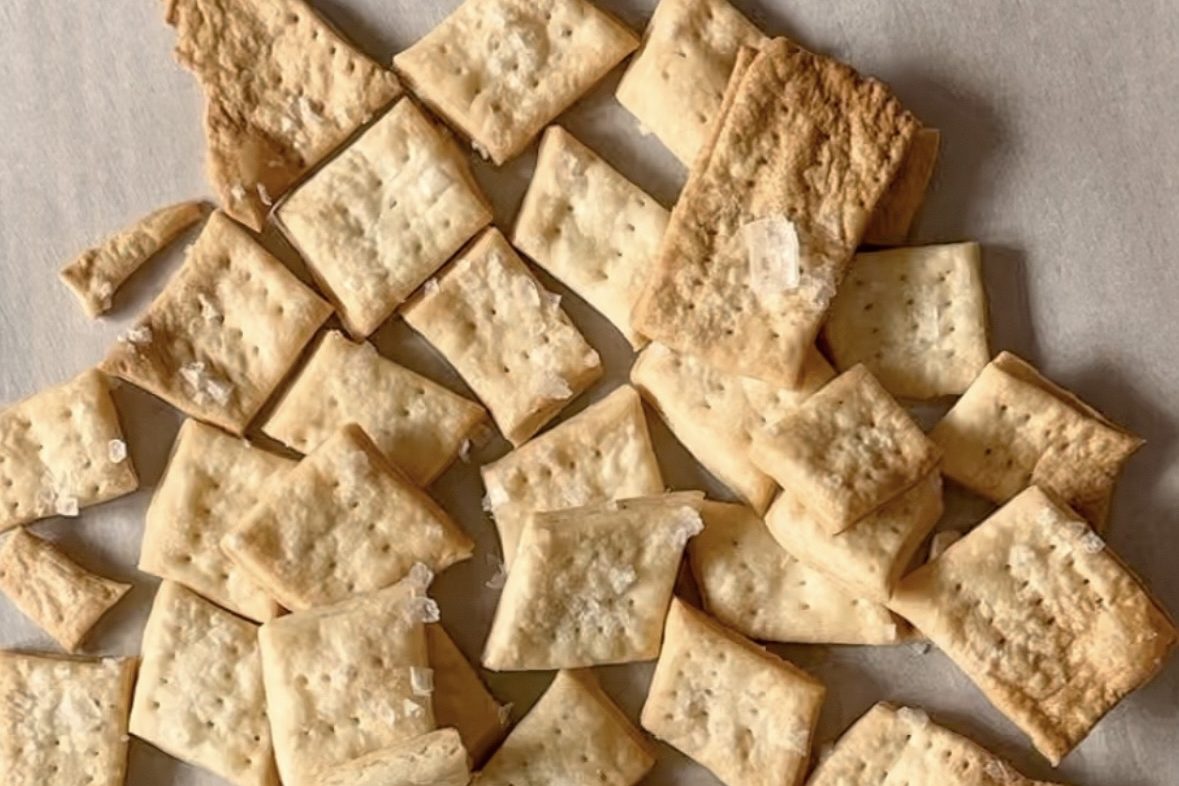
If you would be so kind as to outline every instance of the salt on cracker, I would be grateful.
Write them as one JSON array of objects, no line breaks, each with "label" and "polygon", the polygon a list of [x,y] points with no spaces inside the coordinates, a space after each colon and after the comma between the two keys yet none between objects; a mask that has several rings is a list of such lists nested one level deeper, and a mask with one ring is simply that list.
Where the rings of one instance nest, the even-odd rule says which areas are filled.
[{"label": "salt on cracker", "polygon": [[905,242],[923,201],[933,175],[940,147],[940,132],[936,129],[923,127],[916,131],[909,149],[899,169],[876,207],[863,236],[863,242],[870,245],[897,246]]},{"label": "salt on cracker", "polygon": [[550,786],[555,783],[631,786],[639,782],[656,762],[648,741],[603,691],[590,670],[558,672],[546,692],[517,725],[480,773],[478,783],[482,786]]},{"label": "salt on cracker", "polygon": [[[0,411],[0,531],[53,515],[77,516],[80,509],[131,493],[138,487],[138,479],[126,446],[117,411],[103,375],[90,369],[68,382],[42,391]],[[112,446],[122,449],[112,454]]]},{"label": "salt on cracker", "polygon": [[55,546],[19,527],[0,545],[0,588],[22,612],[47,632],[68,652],[75,651],[100,618],[126,594],[131,585],[114,581],[85,570]]},{"label": "salt on cracker", "polygon": [[664,644],[641,716],[642,727],[708,769],[723,783],[747,786],[797,786],[805,775],[812,739],[826,690],[819,682],[797,668],[724,627],[677,599],[668,613]]},{"label": "salt on cracker", "polygon": [[99,244],[84,251],[59,272],[59,278],[74,292],[89,317],[96,317],[111,309],[113,296],[122,284],[146,262],[174,240],[180,234],[194,225],[207,214],[207,205],[201,201],[188,201],[173,204],[150,213],[119,232],[106,238]]},{"label": "salt on cracker", "polygon": [[631,325],[631,312],[664,233],[670,212],[561,127],[552,125],[544,132],[534,174],[520,209],[511,242],[606,317],[636,350],[647,342]]},{"label": "salt on cracker", "polygon": [[481,763],[502,738],[505,732],[504,709],[486,687],[478,673],[440,623],[434,623],[426,626],[429,663],[434,675],[432,699],[436,723],[441,728],[451,727],[456,729],[466,750],[475,764]]},{"label": "salt on cracker", "polygon": [[402,310],[405,321],[435,347],[456,370],[487,407],[501,432],[514,445],[521,445],[602,374],[601,359],[561,308],[560,298],[543,287],[496,228],[488,230],[438,277],[436,287],[427,287]]},{"label": "salt on cracker", "polygon": [[278,786],[266,712],[257,626],[223,610],[176,583],[167,581],[160,585],[145,628],[141,647],[142,659],[130,716],[130,732],[178,759],[211,772],[237,786]]},{"label": "salt on cracker", "polygon": [[317,786],[420,786],[425,783],[434,786],[467,786],[471,778],[468,763],[468,755],[458,734],[454,729],[444,728],[372,753],[329,769],[319,781]]},{"label": "salt on cracker", "polygon": [[452,141],[424,115],[409,98],[404,98],[334,159],[321,168],[282,202],[277,211],[278,223],[307,262],[309,270],[335,305],[345,327],[356,339],[370,335],[450,257],[493,218],[490,206],[471,175],[467,162]]},{"label": "salt on cracker", "polygon": [[200,81],[206,95],[205,128],[209,176],[227,213],[258,232],[272,204],[301,176],[345,140],[357,128],[402,91],[396,77],[359,52],[302,0],[167,0],[166,20],[177,30],[176,58]]},{"label": "salt on cracker", "polygon": [[577,100],[638,45],[638,38],[631,30],[587,0],[466,0],[443,22],[408,49],[393,57],[398,73],[420,98],[465,135],[482,155],[500,165],[519,154],[542,128]]},{"label": "salt on cracker", "polygon": [[1082,519],[1034,486],[1016,496],[937,559],[903,578],[888,605],[907,619],[943,651],[977,684],[988,699],[1018,725],[1054,765],[1087,735],[1100,718],[1129,693],[1154,676],[1177,641],[1176,628],[1149,593]]},{"label": "salt on cracker", "polygon": [[640,397],[633,387],[623,385],[602,399],[566,421],[480,470],[486,491],[486,506],[494,516],[505,564],[511,565],[526,516],[531,512],[563,509],[609,500],[660,494],[665,486],[653,448]]},{"label": "salt on cracker", "polygon": [[132,383],[161,398],[183,412],[240,435],[284,377],[317,328],[329,316],[331,308],[223,213],[215,212],[188,252],[186,261],[130,332],[116,343],[100,366],[102,370]]},{"label": "salt on cracker", "polygon": [[308,360],[281,397],[263,427],[263,432],[303,454],[310,453],[346,422],[360,425],[390,462],[403,471],[416,484],[425,488],[454,461],[486,422],[486,411],[479,405],[437,383],[381,356],[370,343],[354,344],[337,331],[326,331]]},{"label": "salt on cracker", "polygon": [[823,335],[837,369],[845,369],[863,363],[892,395],[900,398],[927,399],[963,393],[989,361],[987,304],[981,268],[979,246],[975,243],[952,244],[902,248],[858,254],[832,305]]}]

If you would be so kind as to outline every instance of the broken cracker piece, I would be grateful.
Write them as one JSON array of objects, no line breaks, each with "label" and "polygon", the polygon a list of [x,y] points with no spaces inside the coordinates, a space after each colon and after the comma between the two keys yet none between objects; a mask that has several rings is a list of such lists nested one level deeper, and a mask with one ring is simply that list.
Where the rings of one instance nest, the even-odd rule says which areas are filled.
[{"label": "broken cracker piece", "polygon": [[429,664],[434,674],[432,700],[436,722],[440,728],[451,727],[457,730],[474,764],[481,764],[503,736],[507,728],[501,719],[503,708],[484,684],[478,673],[440,623],[426,625]]},{"label": "broken cracker piece", "polygon": [[317,786],[460,786],[467,786],[471,778],[468,763],[468,756],[458,733],[453,729],[443,728],[330,768],[324,774]]}]

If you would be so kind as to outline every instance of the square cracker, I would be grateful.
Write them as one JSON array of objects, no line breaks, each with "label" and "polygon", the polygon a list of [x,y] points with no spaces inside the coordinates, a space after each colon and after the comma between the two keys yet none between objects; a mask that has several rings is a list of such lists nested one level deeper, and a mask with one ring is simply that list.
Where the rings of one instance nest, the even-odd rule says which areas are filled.
[{"label": "square cracker", "polygon": [[400,580],[418,563],[438,572],[472,555],[473,543],[426,493],[417,488],[389,463],[359,426],[346,424],[294,468],[270,485],[256,506],[221,541],[222,550],[285,607],[296,610],[329,604],[353,595],[380,589]]},{"label": "square cracker", "polygon": [[307,262],[309,270],[337,309],[343,324],[354,337],[363,338],[376,330],[402,302],[473,236],[492,220],[491,208],[472,176],[466,160],[448,136],[425,116],[409,98],[402,99],[347,148],[298,187],[276,210],[280,225]]},{"label": "square cracker", "polygon": [[131,331],[111,349],[101,365],[103,371],[120,377],[158,396],[187,414],[240,435],[292,366],[307,342],[332,309],[312,292],[233,221],[220,212],[214,213],[188,252],[186,261]]},{"label": "square cracker", "polygon": [[795,497],[829,534],[840,533],[930,475],[940,461],[940,451],[863,365],[855,367],[836,378],[770,429],[754,438],[751,460],[784,488],[783,493]]},{"label": "square cracker", "polygon": [[559,511],[534,513],[524,527],[484,649],[483,665],[494,670],[547,670],[652,660],[658,656],[664,620],[687,541],[703,528],[698,510],[704,496],[698,492],[684,492],[602,503]]},{"label": "square cracker", "polygon": [[329,769],[319,781],[318,786],[421,786],[426,783],[432,786],[467,786],[471,779],[467,753],[457,732],[453,729],[444,728],[372,753]]},{"label": "square cracker", "polygon": [[1101,529],[1105,524],[1114,484],[1125,462],[1144,442],[1117,426],[1073,394],[1056,385],[1012,353],[1002,352],[985,368],[963,396],[929,434],[944,452],[943,471],[948,477],[976,493],[998,503],[1005,502],[1032,482],[1055,494]]},{"label": "square cracker", "polygon": [[559,671],[547,691],[512,731],[481,772],[479,786],[549,786],[558,782],[564,786],[632,786],[640,781],[656,762],[647,741],[599,686],[591,671]]},{"label": "square cracker", "polygon": [[879,252],[858,254],[832,305],[823,335],[837,368],[846,369],[861,363],[897,398],[926,399],[963,393],[990,359],[986,297],[981,270],[979,246],[975,243],[952,244],[893,249]]},{"label": "square cracker", "polygon": [[260,232],[272,201],[281,196],[292,184],[402,90],[395,76],[359,52],[302,0],[168,0],[166,19],[177,31],[176,57],[200,82],[206,95],[205,128],[209,175],[229,215]]},{"label": "square cracker", "polygon": [[296,462],[261,449],[200,422],[188,419],[180,428],[169,462],[147,510],[138,567],[144,572],[183,584],[234,613],[263,623],[278,613],[278,605],[245,571],[229,559],[220,548],[220,541],[262,497],[265,486],[290,471]]},{"label": "square cracker", "polygon": [[[787,388],[796,385],[828,307],[876,203],[901,162],[918,124],[883,85],[832,59],[809,53],[780,38],[767,43],[730,85],[725,105],[676,205],[651,275],[634,312],[638,331],[728,372],[752,376]],[[798,258],[756,242],[757,229],[768,227],[777,234],[798,235]]]},{"label": "square cracker", "polygon": [[440,623],[426,626],[429,663],[434,675],[432,699],[437,724],[440,728],[453,727],[461,735],[462,743],[475,764],[481,763],[505,734],[505,709],[488,690],[478,673]]},{"label": "square cracker", "polygon": [[1148,681],[1162,666],[1178,635],[1173,624],[1138,580],[1081,519],[1034,486],[1021,493],[936,559],[902,579],[889,604],[947,654],[979,687],[988,699],[1030,737],[1034,744],[1054,765],[1084,738],[1101,717],[1130,692]]},{"label": "square cracker", "polygon": [[144,631],[141,664],[130,717],[130,732],[178,759],[207,770],[238,786],[277,786],[278,782],[265,706],[257,626],[223,610],[174,582],[161,583]]},{"label": "square cracker", "polygon": [[558,125],[550,126],[543,136],[533,177],[520,209],[511,242],[606,317],[637,350],[646,340],[631,326],[631,313],[646,275],[651,266],[668,221],[669,211]]},{"label": "square cracker", "polygon": [[676,437],[702,466],[760,514],[766,510],[777,488],[776,482],[752,463],[750,452],[754,436],[792,411],[834,376],[834,371],[817,350],[812,352],[800,385],[794,389],[780,388],[756,379],[731,374],[715,369],[697,358],[681,353],[655,341],[640,354],[631,368],[630,379],[646,400],[659,414]]},{"label": "square cracker", "polygon": [[127,721],[136,669],[135,658],[107,658],[99,660],[68,659],[0,650],[0,781],[7,786],[45,786],[49,784],[86,784],[90,786],[124,786],[127,757]]},{"label": "square cracker", "polygon": [[849,594],[842,586],[779,547],[760,517],[747,506],[709,501],[701,509],[705,529],[688,543],[691,569],[707,611],[724,624],[753,639],[796,643],[881,645],[901,642],[904,625],[881,604]]},{"label": "square cracker", "polygon": [[139,481],[125,445],[116,408],[103,375],[90,369],[69,382],[42,391],[0,411],[0,532],[51,515],[77,516],[79,509],[120,497],[137,489]]},{"label": "square cracker", "polygon": [[658,494],[664,491],[664,483],[651,441],[640,397],[633,387],[624,384],[604,398],[549,431],[480,470],[486,491],[485,506],[493,515],[499,535],[504,563],[510,566],[528,513],[582,506],[596,502]]},{"label": "square cracker", "polygon": [[33,535],[22,527],[11,534],[0,548],[0,588],[22,612],[50,634],[65,650],[73,652],[101,617],[125,595],[131,585],[114,581],[85,570],[52,544]]},{"label": "square cracker", "polygon": [[389,461],[421,487],[427,486],[459,456],[464,446],[483,426],[487,414],[483,407],[435,382],[381,356],[370,343],[354,344],[336,330],[325,333],[311,356],[280,399],[262,428],[265,433],[302,453],[309,454],[340,427],[351,421],[361,426]]},{"label": "square cracker", "polygon": [[872,245],[895,246],[904,243],[924,199],[934,171],[940,147],[940,131],[932,128],[920,128],[914,136],[910,148],[887,190],[881,198],[864,234],[863,243]]},{"label": "square cracker", "polygon": [[805,673],[676,599],[668,614],[664,643],[641,717],[642,727],[705,767],[727,786],[797,786],[805,774],[813,735],[825,693],[824,686]]},{"label": "square cracker", "polygon": [[415,93],[472,141],[479,152],[499,165],[516,156],[544,126],[564,111],[638,45],[638,38],[631,30],[587,0],[466,0],[446,20],[408,49],[393,57],[395,68]]},{"label": "square cracker", "polygon": [[525,441],[603,374],[600,357],[560,307],[560,296],[545,290],[498,230],[490,228],[439,276],[434,287],[427,286],[403,311],[404,320],[431,343],[458,372],[488,408],[502,433],[515,446]]}]

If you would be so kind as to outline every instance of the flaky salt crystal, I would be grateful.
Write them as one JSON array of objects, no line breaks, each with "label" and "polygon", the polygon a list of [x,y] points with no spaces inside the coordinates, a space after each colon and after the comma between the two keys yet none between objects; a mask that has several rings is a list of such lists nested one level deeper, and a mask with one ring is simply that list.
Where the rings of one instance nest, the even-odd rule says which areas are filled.
[{"label": "flaky salt crystal", "polygon": [[412,666],[410,668],[410,677],[411,687],[415,695],[423,696],[427,696],[432,694],[434,690],[434,674],[432,669]]},{"label": "flaky salt crystal", "polygon": [[773,296],[799,289],[801,278],[800,245],[796,229],[793,223],[783,216],[773,216],[752,221],[740,227],[740,235],[744,243],[750,275],[750,283],[756,294]]},{"label": "flaky salt crystal", "polygon": [[1092,531],[1087,531],[1081,538],[1080,542],[1082,550],[1089,554],[1096,554],[1101,552],[1105,547],[1105,542],[1098,534]]},{"label": "flaky salt crystal", "polygon": [[440,286],[436,278],[430,278],[425,283],[423,287],[424,293],[428,296],[433,296],[440,290]]},{"label": "flaky salt crystal", "polygon": [[230,189],[231,198],[236,202],[242,201],[246,195],[246,190],[242,184],[236,183]]},{"label": "flaky salt crystal", "polygon": [[199,305],[202,317],[207,321],[213,322],[219,320],[222,315],[216,306],[204,292],[198,292],[196,297]]},{"label": "flaky salt crystal", "polygon": [[205,390],[210,397],[218,404],[223,406],[227,404],[232,394],[233,388],[228,382],[212,377],[206,377],[205,382]]},{"label": "flaky salt crystal", "polygon": [[911,644],[911,647],[917,655],[927,655],[931,650],[932,646],[930,642],[926,641],[916,641]]},{"label": "flaky salt crystal", "polygon": [[629,565],[615,566],[610,569],[607,574],[607,579],[612,591],[616,594],[621,594],[634,585],[637,580],[637,574],[633,567]]},{"label": "flaky salt crystal", "polygon": [[573,392],[566,379],[559,374],[553,373],[546,376],[542,387],[539,393],[545,398],[551,400],[564,400],[572,397]]},{"label": "flaky salt crystal", "polygon": [[806,756],[809,751],[810,734],[809,730],[800,728],[793,728],[795,729],[783,730],[778,738],[782,747],[800,756]]},{"label": "flaky salt crystal", "polygon": [[470,459],[471,439],[463,439],[461,443],[460,442],[458,457],[463,463],[467,463]]},{"label": "flaky salt crystal", "polygon": [[273,205],[273,201],[266,187],[263,184],[259,183],[255,187],[259,198],[263,204],[269,206]]},{"label": "flaky salt crystal", "polygon": [[493,575],[484,583],[487,588],[495,590],[501,590],[505,586],[507,579],[507,572],[506,567],[503,561],[493,555],[488,555],[488,562],[493,566]]},{"label": "flaky salt crystal", "polygon": [[62,495],[57,497],[55,504],[55,509],[58,515],[69,517],[77,517],[79,514],[79,504],[76,497],[66,495]]},{"label": "flaky salt crystal", "polygon": [[410,699],[406,698],[403,702],[403,709],[405,716],[411,718],[420,717],[424,712],[422,706]]},{"label": "flaky salt crystal", "polygon": [[672,533],[671,540],[676,548],[682,548],[688,540],[702,532],[704,528],[704,523],[698,511],[690,508],[685,508],[680,516]]},{"label": "flaky salt crystal", "polygon": [[179,370],[181,376],[196,392],[201,392],[203,378],[205,365],[202,361],[192,361],[183,365]]},{"label": "flaky salt crystal", "polygon": [[118,341],[138,346],[151,344],[153,337],[152,329],[147,325],[140,325],[127,330],[118,337]]},{"label": "flaky salt crystal", "polygon": [[510,723],[511,714],[514,704],[509,702],[501,705],[497,708],[498,719],[501,726],[506,726]]},{"label": "flaky salt crystal", "polygon": [[406,576],[405,581],[422,591],[426,590],[432,582],[434,577],[433,571],[427,566],[421,562],[417,562],[411,568]]},{"label": "flaky salt crystal", "polygon": [[911,727],[921,728],[926,726],[930,723],[930,719],[927,713],[920,709],[905,707],[901,707],[897,712],[897,718]]},{"label": "flaky salt crystal", "polygon": [[441,618],[440,608],[436,602],[427,596],[418,596],[411,599],[409,605],[409,611],[412,618],[423,623],[428,624],[439,622]]},{"label": "flaky salt crystal", "polygon": [[108,443],[108,457],[111,462],[116,464],[121,463],[127,458],[127,445],[122,439],[111,439]]}]

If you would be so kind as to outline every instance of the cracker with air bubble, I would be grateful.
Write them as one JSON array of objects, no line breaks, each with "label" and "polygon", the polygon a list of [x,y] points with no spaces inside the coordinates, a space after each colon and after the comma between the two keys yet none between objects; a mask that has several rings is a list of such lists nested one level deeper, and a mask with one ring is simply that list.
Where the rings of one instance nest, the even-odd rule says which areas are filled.
[{"label": "cracker with air bubble", "polygon": [[467,786],[471,778],[467,753],[457,732],[453,729],[444,728],[366,755],[328,770],[319,782],[318,786],[420,786],[425,783],[434,786]]},{"label": "cracker with air bubble", "polygon": [[441,728],[451,727],[456,729],[474,764],[481,763],[502,738],[505,732],[504,708],[489,691],[478,673],[440,623],[426,626],[429,661],[434,676],[432,699],[437,725]]},{"label": "cracker with air bubble", "polygon": [[1034,486],[1019,494],[936,559],[902,579],[888,605],[909,620],[966,673],[996,707],[1009,717],[1054,765],[1087,735],[1094,725],[1125,696],[1158,673],[1176,642],[1177,629],[1150,594],[1082,519]]},{"label": "cracker with air bubble", "polygon": [[878,204],[865,231],[862,242],[869,245],[890,246],[902,245],[908,237],[912,226],[924,200],[936,165],[940,148],[940,133],[937,129],[922,127],[914,135],[909,149],[901,165]]}]

